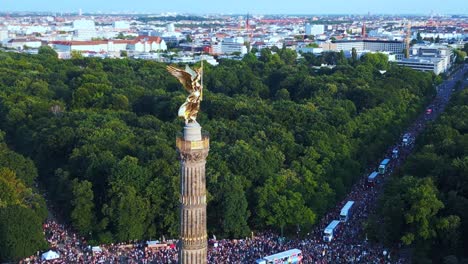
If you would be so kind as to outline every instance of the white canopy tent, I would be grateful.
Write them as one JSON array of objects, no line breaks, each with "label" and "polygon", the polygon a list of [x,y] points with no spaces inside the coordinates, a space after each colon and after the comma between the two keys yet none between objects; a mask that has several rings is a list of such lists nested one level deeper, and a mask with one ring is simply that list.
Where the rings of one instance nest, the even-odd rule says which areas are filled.
[{"label": "white canopy tent", "polygon": [[56,259],[60,257],[58,253],[54,251],[50,250],[42,254],[41,259],[42,260],[51,260]]},{"label": "white canopy tent", "polygon": [[98,246],[93,246],[92,248],[92,252],[102,252],[102,249]]}]

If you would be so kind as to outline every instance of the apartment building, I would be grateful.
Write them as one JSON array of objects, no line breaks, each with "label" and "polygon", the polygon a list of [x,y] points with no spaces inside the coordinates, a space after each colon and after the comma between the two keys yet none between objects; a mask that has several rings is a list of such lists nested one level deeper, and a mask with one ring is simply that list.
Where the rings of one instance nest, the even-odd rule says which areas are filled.
[{"label": "apartment building", "polygon": [[445,63],[446,65],[446,63],[443,58],[418,57],[412,57],[408,59],[405,58],[400,60],[395,61],[397,64],[401,66],[409,67],[415,70],[429,72],[427,71],[431,71],[437,74],[438,74],[442,73],[446,71]]},{"label": "apartment building", "polygon": [[134,52],[140,52],[161,51],[167,50],[167,46],[162,38],[156,37],[140,36],[135,39],[131,40],[113,40],[91,41],[53,41],[49,43],[57,52],[64,52],[79,51],[83,52],[104,53],[113,53],[117,54],[126,50]]},{"label": "apartment building", "polygon": [[336,50],[339,51],[343,50],[344,51],[349,51],[354,48],[358,51],[368,50],[369,51],[377,51],[397,53],[403,53],[405,47],[405,43],[401,41],[397,41],[375,40],[339,40],[334,42],[336,45]]}]

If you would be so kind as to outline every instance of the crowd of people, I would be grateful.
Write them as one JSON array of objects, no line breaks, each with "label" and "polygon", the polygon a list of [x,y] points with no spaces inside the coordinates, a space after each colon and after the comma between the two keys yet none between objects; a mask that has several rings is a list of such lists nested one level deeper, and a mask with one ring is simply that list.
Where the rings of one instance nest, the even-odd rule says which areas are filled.
[{"label": "crowd of people", "polygon": [[[393,160],[386,173],[380,176],[374,186],[368,185],[367,174],[356,183],[350,193],[332,210],[324,216],[314,230],[304,239],[290,239],[281,244],[279,236],[272,233],[265,233],[246,240],[225,240],[217,241],[218,247],[209,249],[209,263],[254,263],[258,259],[268,255],[294,248],[300,249],[303,254],[303,263],[383,263],[387,260],[393,263],[404,263],[405,259],[392,255],[396,254],[390,250],[378,245],[368,243],[364,233],[362,224],[367,218],[376,203],[377,195],[382,187],[381,182],[391,174],[398,161],[404,159],[407,154],[403,154]],[[347,201],[355,201],[352,209],[353,213],[348,221],[340,223],[331,242],[323,242],[323,232],[326,226],[333,220],[339,219],[340,211]],[[390,154],[396,145],[388,149]],[[375,169],[370,167],[369,172]],[[412,148],[411,144],[407,148]]]},{"label": "crowd of people", "polygon": [[24,260],[20,263],[31,263],[33,264],[48,263],[58,264],[73,263],[140,263],[144,264],[151,263],[177,263],[177,249],[174,243],[164,244],[167,246],[154,248],[148,247],[146,243],[141,242],[121,243],[91,247],[84,238],[78,238],[76,234],[72,232],[65,226],[57,223],[52,220],[48,220],[43,226],[45,235],[52,251],[58,253],[59,258],[44,261],[39,253]]},{"label": "crowd of people", "polygon": [[[389,147],[385,155],[388,159],[393,156],[392,161],[384,174],[378,176],[374,185],[370,186],[367,177],[369,173],[375,170],[377,166],[370,168],[354,186],[347,196],[323,217],[315,229],[304,238],[289,239],[283,240],[276,234],[272,232],[261,233],[246,239],[232,240],[209,240],[208,263],[255,263],[256,259],[290,249],[295,248],[302,250],[303,263],[408,263],[408,259],[398,254],[398,249],[387,249],[380,245],[368,243],[362,224],[368,217],[376,205],[376,199],[382,188],[382,184],[392,173],[394,169],[399,167],[411,152],[414,143],[404,144],[400,142]],[[134,243],[103,245],[94,251],[84,238],[79,237],[64,226],[50,220],[44,224],[44,231],[51,248],[61,256],[57,260],[42,260],[39,252],[34,256],[22,261],[22,263],[146,263],[177,263],[178,257],[177,240],[162,247],[153,250],[144,243]],[[430,113],[426,112],[420,116],[406,132],[414,138],[423,130],[428,121],[434,120],[446,107],[453,88],[447,84],[442,84],[438,89],[437,95],[430,107]],[[348,221],[340,223],[331,242],[323,242],[323,230],[332,220],[339,219],[340,211],[347,201],[354,201],[353,212]],[[393,155],[393,149],[398,149],[398,156]]]}]

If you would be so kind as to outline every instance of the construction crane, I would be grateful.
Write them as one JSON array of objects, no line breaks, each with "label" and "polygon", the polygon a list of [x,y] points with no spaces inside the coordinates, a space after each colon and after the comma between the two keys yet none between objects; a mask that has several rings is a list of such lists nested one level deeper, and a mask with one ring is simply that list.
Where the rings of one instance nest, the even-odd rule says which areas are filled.
[{"label": "construction crane", "polygon": [[406,34],[405,41],[406,47],[405,54],[405,58],[409,58],[411,35],[411,21],[408,20],[407,24],[406,25]]}]

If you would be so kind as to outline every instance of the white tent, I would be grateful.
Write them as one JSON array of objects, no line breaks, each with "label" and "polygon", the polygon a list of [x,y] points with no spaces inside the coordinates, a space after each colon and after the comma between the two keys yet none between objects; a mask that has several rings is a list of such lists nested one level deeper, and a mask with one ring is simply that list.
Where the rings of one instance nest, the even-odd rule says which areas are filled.
[{"label": "white tent", "polygon": [[146,241],[146,244],[151,247],[152,246],[154,246],[158,244],[160,242],[157,240],[153,241]]},{"label": "white tent", "polygon": [[93,254],[95,252],[102,252],[102,249],[98,246],[93,246],[92,249]]},{"label": "white tent", "polygon": [[41,259],[42,260],[51,260],[56,259],[60,257],[58,253],[54,251],[50,250],[42,254]]}]

